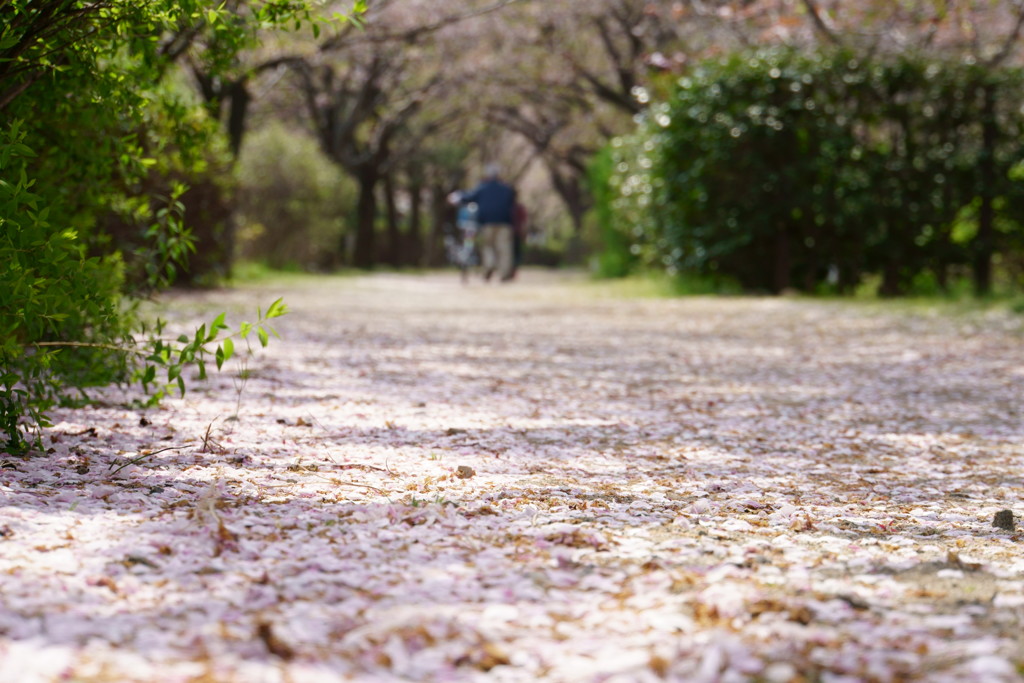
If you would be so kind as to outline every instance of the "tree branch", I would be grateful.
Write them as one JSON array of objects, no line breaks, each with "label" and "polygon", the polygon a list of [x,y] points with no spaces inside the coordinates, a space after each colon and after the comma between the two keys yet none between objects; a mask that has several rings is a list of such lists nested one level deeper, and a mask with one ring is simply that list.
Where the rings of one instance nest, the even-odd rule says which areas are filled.
[{"label": "tree branch", "polygon": [[1015,24],[1012,31],[1005,40],[1001,49],[987,62],[987,66],[992,67],[998,66],[1009,57],[1012,52],[1015,45],[1020,38],[1024,27],[1024,1],[1017,2],[1017,16]]},{"label": "tree branch", "polygon": [[841,46],[842,42],[837,35],[827,24],[822,17],[815,0],[802,0],[802,4],[808,12],[811,18],[815,29],[825,37],[827,41],[834,45]]}]

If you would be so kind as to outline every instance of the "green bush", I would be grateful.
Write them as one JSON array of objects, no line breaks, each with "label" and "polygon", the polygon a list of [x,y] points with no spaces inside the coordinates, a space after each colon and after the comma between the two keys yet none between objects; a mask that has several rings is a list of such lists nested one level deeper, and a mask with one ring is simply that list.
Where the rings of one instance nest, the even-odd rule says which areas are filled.
[{"label": "green bush", "polygon": [[635,134],[613,140],[610,145],[610,175],[607,181],[609,191],[596,194],[598,207],[610,202],[610,210],[604,209],[609,215],[607,219],[614,231],[609,243],[617,248],[620,253],[628,249],[628,262],[630,269],[653,267],[675,273],[675,266],[670,255],[672,251],[659,230],[655,220],[656,208],[651,204],[662,181],[652,173],[661,150],[652,132],[650,119]]},{"label": "green bush", "polygon": [[596,235],[590,240],[596,244],[589,245],[595,253],[593,270],[596,276],[604,278],[624,277],[634,271],[638,258],[632,249],[633,242],[629,226],[624,224],[613,208],[614,194],[611,182],[614,172],[615,159],[611,147],[606,147],[592,161],[588,169],[588,185],[594,200],[594,206],[587,218],[588,229],[592,223],[596,229]]},{"label": "green bush", "polygon": [[197,240],[183,217],[184,209],[211,208],[215,203],[189,196],[184,182],[209,180],[219,175],[215,122],[172,81],[180,72],[174,58],[188,49],[191,65],[208,70],[212,78],[235,65],[238,52],[255,42],[257,29],[309,20],[311,3],[292,0],[267,0],[233,9],[193,0],[122,0],[112,3],[42,3],[30,0],[0,2],[0,280],[0,425],[8,451],[23,451],[47,421],[47,412],[57,402],[85,398],[91,386],[138,380],[154,399],[171,390],[184,392],[183,367],[194,366],[203,378],[207,359],[219,366],[234,353],[235,339],[269,341],[269,321],[287,310],[279,300],[258,315],[256,324],[241,323],[233,335],[221,315],[189,336],[166,340],[160,320],[148,325],[136,315],[136,297],[168,285],[180,273]]},{"label": "green bush", "polygon": [[11,178],[14,182],[0,180],[0,304],[0,426],[11,448],[23,447],[20,418],[27,415],[36,424],[45,424],[45,413],[60,398],[62,385],[69,384],[82,393],[89,387],[119,379],[124,375],[123,354],[111,354],[109,349],[122,347],[129,339],[130,318],[121,307],[122,266],[119,257],[88,257],[75,228],[59,229],[49,222],[49,209],[33,190],[26,166],[35,155],[23,142],[24,134],[16,121],[8,130],[0,130],[0,178]]},{"label": "green bush", "polygon": [[[265,347],[273,330],[267,323],[288,311],[279,299],[265,311],[258,310],[256,324],[241,322],[237,332],[231,333],[222,314],[207,325],[202,325],[192,337],[182,335],[173,341],[162,338],[163,324],[159,319],[150,327],[137,317],[135,300],[124,297],[124,266],[119,253],[90,257],[76,230],[54,226],[40,196],[32,191],[35,181],[28,178],[27,164],[36,154],[22,142],[24,135],[16,121],[0,138],[0,178],[18,178],[14,183],[0,179],[0,261],[5,267],[0,270],[0,426],[8,452],[21,452],[29,446],[28,433],[49,425],[47,413],[55,404],[87,400],[89,388],[138,380],[154,402],[174,389],[184,395],[186,388],[182,375],[183,366],[194,365],[204,380],[208,358],[219,368],[234,354],[234,338],[247,341],[252,334]],[[176,250],[154,233],[154,253]],[[167,274],[158,270],[153,277],[159,281]],[[166,377],[158,380],[158,368]]]},{"label": "green bush", "polygon": [[150,91],[132,134],[138,145],[137,153],[145,155],[146,164],[112,192],[107,206],[99,207],[90,245],[92,251],[98,253],[119,253],[125,262],[126,293],[146,295],[172,284],[213,284],[229,274],[233,245],[232,218],[235,183],[232,158],[217,122],[211,119],[194,94],[177,79],[168,79]]},{"label": "green bush", "polygon": [[[807,54],[776,48],[704,63],[679,79],[667,102],[653,105],[636,134],[615,144],[629,156],[616,163],[611,183],[618,220],[635,226],[634,249],[654,249],[668,269],[732,277],[747,289],[778,292],[788,289],[819,292],[823,285],[851,293],[866,274],[880,274],[883,294],[906,292],[927,270],[941,288],[951,267],[971,264],[978,288],[983,290],[994,253],[1011,247],[1021,225],[1020,186],[1012,172],[1022,155],[1022,72],[1017,69],[988,70],[978,66],[917,55],[884,56],[869,60],[841,51]],[[967,241],[952,238],[956,222],[974,222],[975,234]],[[964,213],[975,202],[980,210]]]},{"label": "green bush", "polygon": [[308,271],[339,265],[343,260],[340,250],[348,216],[355,203],[355,188],[350,178],[324,156],[315,139],[275,124],[249,135],[239,160],[239,257],[244,260],[257,261],[278,269],[297,266]]},{"label": "green bush", "polygon": [[[161,97],[154,79],[156,43],[125,41],[119,33],[137,22],[160,22],[162,9],[126,3],[105,13],[65,6],[43,14],[31,3],[19,2],[8,8],[0,48],[13,50],[10,63],[21,68],[4,72],[6,85],[29,79],[21,95],[5,105],[6,125],[0,132],[0,288],[0,419],[9,451],[27,448],[27,433],[47,424],[45,412],[57,402],[85,398],[90,387],[129,380],[135,367],[145,364],[133,334],[139,325],[128,292],[156,289],[169,283],[191,249],[192,240],[180,220],[179,187],[159,196],[147,191],[146,180],[169,145],[186,138],[184,127],[150,125],[150,117],[165,112],[180,122],[180,106],[174,99]],[[108,215],[133,216],[146,248],[125,249],[105,227]],[[32,33],[44,21],[53,21],[51,34],[33,43]],[[46,73],[42,82],[34,82],[30,76]]]}]

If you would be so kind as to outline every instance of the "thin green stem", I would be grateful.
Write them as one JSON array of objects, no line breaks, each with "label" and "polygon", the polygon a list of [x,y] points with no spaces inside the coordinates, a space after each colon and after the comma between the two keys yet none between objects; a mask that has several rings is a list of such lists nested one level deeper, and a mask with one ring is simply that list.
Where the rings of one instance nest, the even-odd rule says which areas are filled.
[{"label": "thin green stem", "polygon": [[[121,470],[131,465],[136,464],[146,458],[159,453],[167,451],[183,450],[189,447],[169,447],[148,452],[125,462],[115,469],[112,468],[111,475],[115,474]],[[113,468],[113,462],[110,467]]]}]

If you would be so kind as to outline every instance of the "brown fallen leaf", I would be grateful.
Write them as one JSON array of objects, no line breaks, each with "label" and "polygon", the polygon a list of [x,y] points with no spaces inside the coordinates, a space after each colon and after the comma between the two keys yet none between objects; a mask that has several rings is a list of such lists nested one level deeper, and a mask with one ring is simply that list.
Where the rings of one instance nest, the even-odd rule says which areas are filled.
[{"label": "brown fallen leaf", "polygon": [[652,655],[649,662],[648,666],[653,670],[655,674],[662,678],[666,678],[670,670],[670,662],[665,658],[659,655]]},{"label": "brown fallen leaf", "polygon": [[86,582],[90,585],[107,587],[113,594],[119,594],[119,590],[115,581],[110,576],[102,576],[98,577],[92,578]]},{"label": "brown fallen leaf", "polygon": [[978,571],[982,567],[981,563],[970,562],[966,562],[960,558],[959,553],[950,549],[947,553],[947,563],[959,569],[970,571]]},{"label": "brown fallen leaf", "polygon": [[468,653],[458,658],[454,662],[456,666],[469,666],[485,672],[489,671],[495,667],[508,665],[512,662],[509,657],[500,647],[493,643],[489,642],[485,642],[481,644],[479,651]]},{"label": "brown fallen leaf", "polygon": [[487,642],[483,646],[483,657],[478,665],[481,670],[488,671],[497,666],[502,666],[511,664],[511,659],[502,649],[493,643]]},{"label": "brown fallen leaf", "polygon": [[268,622],[260,622],[257,626],[257,635],[267,648],[268,652],[282,659],[287,660],[293,659],[295,655],[294,649],[278,637],[273,631],[271,624]]},{"label": "brown fallen leaf", "polygon": [[237,550],[237,535],[226,527],[222,519],[218,519],[218,526],[214,538],[215,544],[213,556],[218,557],[222,554],[224,550]]}]

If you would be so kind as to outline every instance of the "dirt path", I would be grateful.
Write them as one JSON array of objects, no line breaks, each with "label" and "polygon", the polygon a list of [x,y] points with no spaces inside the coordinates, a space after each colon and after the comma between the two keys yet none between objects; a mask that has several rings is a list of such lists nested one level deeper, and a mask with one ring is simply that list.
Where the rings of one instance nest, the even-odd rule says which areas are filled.
[{"label": "dirt path", "polygon": [[[325,280],[177,299],[173,307],[209,318],[227,305],[250,307],[282,295],[294,311],[277,325],[284,339],[249,363],[253,375],[243,387],[229,373],[154,411],[128,410],[113,393],[106,407],[59,413],[48,458],[4,458],[0,474],[0,681],[333,681],[337,680],[652,681],[1024,680],[1024,537],[991,525],[997,510],[1024,513],[1023,321],[1001,313],[955,315],[778,299],[622,299],[568,276],[529,272],[513,286],[460,286],[455,275],[387,275]],[[168,448],[128,467],[113,471],[141,453]]]}]

